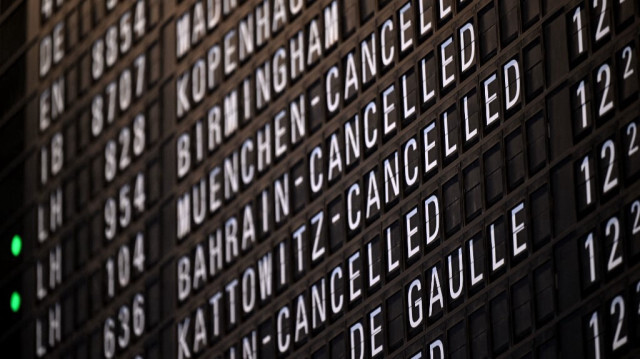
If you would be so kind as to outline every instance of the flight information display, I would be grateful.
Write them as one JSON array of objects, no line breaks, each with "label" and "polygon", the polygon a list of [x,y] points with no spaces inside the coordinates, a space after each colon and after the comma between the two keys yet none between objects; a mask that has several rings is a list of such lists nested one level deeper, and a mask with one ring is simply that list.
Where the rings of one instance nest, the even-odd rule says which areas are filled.
[{"label": "flight information display", "polygon": [[640,2],[631,0],[0,0],[0,358],[161,358],[345,358],[600,358],[640,356]]}]

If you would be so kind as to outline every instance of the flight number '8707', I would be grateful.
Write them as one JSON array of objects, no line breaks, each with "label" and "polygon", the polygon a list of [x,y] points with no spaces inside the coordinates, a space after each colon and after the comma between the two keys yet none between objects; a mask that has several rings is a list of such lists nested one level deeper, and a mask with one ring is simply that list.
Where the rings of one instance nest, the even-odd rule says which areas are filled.
[{"label": "flight number '8707'", "polygon": [[141,54],[133,61],[133,67],[126,67],[120,74],[118,79],[111,82],[106,86],[104,94],[100,93],[93,98],[91,106],[91,135],[95,137],[99,136],[107,125],[113,123],[119,113],[121,113],[129,109],[134,101],[142,96],[145,88],[146,54]]}]

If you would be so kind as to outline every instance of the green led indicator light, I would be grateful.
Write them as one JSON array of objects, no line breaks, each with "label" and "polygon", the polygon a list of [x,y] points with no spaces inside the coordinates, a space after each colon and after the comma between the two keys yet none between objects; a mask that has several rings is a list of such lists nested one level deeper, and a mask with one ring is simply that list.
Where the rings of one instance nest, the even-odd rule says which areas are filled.
[{"label": "green led indicator light", "polygon": [[19,293],[14,291],[11,295],[10,301],[10,305],[12,312],[16,313],[17,312],[20,310],[21,304],[21,298]]},{"label": "green led indicator light", "polygon": [[20,255],[22,248],[22,240],[20,236],[18,235],[14,235],[11,242],[11,251],[14,257],[18,257]]}]

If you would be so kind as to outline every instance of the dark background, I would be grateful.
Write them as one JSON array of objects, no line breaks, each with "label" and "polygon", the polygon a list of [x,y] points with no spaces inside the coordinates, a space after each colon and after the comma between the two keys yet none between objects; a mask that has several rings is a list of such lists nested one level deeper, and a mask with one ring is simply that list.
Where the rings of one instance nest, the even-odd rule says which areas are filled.
[{"label": "dark background", "polygon": [[[417,70],[419,60],[471,18],[481,45],[472,73],[464,77],[457,73],[454,88],[438,92],[435,106],[418,110],[418,117],[378,148],[376,156],[364,159],[316,199],[309,199],[303,211],[291,215],[290,222],[300,222],[322,207],[328,215],[335,200],[344,200],[346,188],[430,122],[472,90],[482,89],[482,81],[516,55],[523,74],[520,105],[511,113],[502,113],[498,126],[480,129],[479,140],[464,148],[459,140],[456,159],[440,161],[436,177],[422,179],[417,189],[404,194],[373,223],[349,238],[331,238],[339,243],[319,266],[313,268],[218,342],[207,348],[203,356],[228,355],[229,346],[238,346],[241,337],[309,287],[311,283],[370,241],[383,238],[383,230],[435,191],[439,194],[442,206],[453,210],[442,215],[444,223],[454,223],[436,250],[422,249],[417,263],[401,263],[400,276],[384,279],[381,287],[366,292],[363,301],[347,308],[342,318],[327,321],[323,330],[289,352],[290,357],[349,357],[349,325],[382,304],[385,334],[384,357],[409,357],[420,350],[428,358],[428,344],[440,337],[449,355],[459,357],[595,357],[590,318],[598,311],[602,357],[640,356],[640,233],[635,233],[634,201],[640,200],[640,155],[631,155],[630,126],[640,126],[638,47],[640,39],[640,6],[635,1],[609,1],[604,20],[611,30],[601,42],[593,40],[599,18],[590,1],[504,0],[450,1],[454,16],[434,25],[431,37],[414,45],[413,53],[403,58],[397,49],[394,69],[378,75],[375,83],[395,82],[410,66]],[[178,133],[189,130],[205,110],[203,103],[181,120],[175,118],[175,82],[178,74],[188,69],[191,63],[175,59],[175,21],[189,6],[190,1],[146,1],[146,35],[97,82],[89,74],[91,46],[132,2],[122,1],[109,12],[101,0],[67,0],[47,19],[41,18],[39,0],[0,0],[0,341],[5,357],[33,358],[36,354],[36,319],[46,320],[51,306],[60,305],[62,312],[62,340],[46,351],[48,356],[70,358],[103,357],[103,326],[106,317],[117,317],[118,309],[140,292],[145,296],[146,330],[116,355],[124,357],[171,358],[176,356],[176,324],[210,296],[213,281],[183,304],[175,299],[176,260],[192,252],[196,243],[224,219],[210,220],[181,243],[175,238],[176,197],[187,190],[211,158],[179,182],[175,175],[175,146]],[[415,332],[407,330],[406,286],[418,276],[426,283],[432,265],[446,266],[446,256],[473,236],[486,236],[488,225],[509,216],[509,210],[524,200],[526,208],[527,254],[517,260],[507,256],[504,270],[490,276],[487,270],[480,290],[463,292],[463,301],[447,304],[442,316]],[[314,80],[385,21],[405,3],[401,1],[340,1],[341,35],[337,47],[327,52],[315,69],[285,91],[295,94],[313,86]],[[142,52],[147,58],[145,92],[96,139],[90,137],[91,100]],[[104,145],[139,113],[148,120],[144,153],[110,184],[103,180]],[[104,240],[103,203],[142,170],[146,179],[146,209],[110,242]],[[130,284],[108,299],[103,268],[123,244],[132,247],[137,232],[144,232],[146,256],[144,272],[132,275]],[[38,131],[39,97],[60,74],[65,76],[65,111],[46,131]],[[44,78],[38,76],[39,40],[65,19],[65,57]],[[48,262],[49,254],[58,244],[63,252],[62,280],[42,301],[36,298],[36,262]],[[50,196],[59,187],[64,198],[63,224],[42,243],[37,241],[38,205],[48,204]],[[64,134],[64,164],[61,172],[40,184],[40,150],[50,145],[54,133]],[[340,110],[304,139],[308,143],[322,142],[362,106],[342,103]],[[603,89],[598,87],[597,70],[605,61],[611,66],[613,111],[597,116]],[[298,147],[255,184],[260,189],[306,156],[311,147]],[[613,140],[617,155],[613,164],[618,186],[607,195],[600,192],[609,167],[600,154],[606,140]],[[606,232],[609,218],[619,218],[621,264],[609,272],[607,265],[613,243]],[[576,131],[580,110],[575,93],[581,80],[586,80],[590,122],[586,130]],[[589,153],[594,181],[592,205],[584,205],[584,180],[580,179],[580,164]],[[585,53],[577,55],[572,16],[579,5],[583,11]],[[585,241],[590,232],[595,233],[596,281],[590,284]],[[260,122],[255,120],[225,144],[221,154],[239,147],[244,135],[254,132]],[[257,1],[245,0],[220,26],[226,30]],[[287,38],[306,22],[303,15],[291,21],[271,40]],[[633,77],[623,80],[626,65],[621,56],[625,46],[633,48]],[[243,263],[235,263],[214,281],[219,287],[242,271]],[[24,240],[22,255],[15,259],[9,252],[11,237],[18,232]],[[15,289],[22,294],[22,308],[17,314],[9,311],[9,296]],[[360,90],[362,102],[384,90],[383,84]],[[304,13],[323,9],[330,1],[305,1]],[[250,258],[273,248],[275,240],[257,243]],[[235,209],[258,193],[248,188],[234,202]],[[288,103],[283,95],[272,102],[266,118]],[[254,67],[244,66],[222,88],[228,88]],[[611,350],[618,329],[628,340],[619,350]],[[271,237],[286,238],[295,227],[286,226],[273,232]],[[611,304],[620,295],[625,305],[624,317]],[[208,47],[200,43],[191,53],[203,54]],[[484,247],[485,261],[490,261],[489,248]],[[259,54],[274,52],[269,44]],[[204,101],[224,94],[221,89]],[[476,96],[482,113],[482,96]]]}]

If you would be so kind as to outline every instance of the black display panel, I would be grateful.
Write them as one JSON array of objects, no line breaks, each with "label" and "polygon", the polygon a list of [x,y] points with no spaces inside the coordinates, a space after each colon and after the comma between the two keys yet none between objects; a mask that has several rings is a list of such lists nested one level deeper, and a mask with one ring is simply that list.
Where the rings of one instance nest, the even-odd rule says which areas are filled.
[{"label": "black display panel", "polygon": [[0,347],[9,358],[335,358],[640,357],[640,114],[639,86],[640,4],[630,0],[400,0],[0,0]]}]

